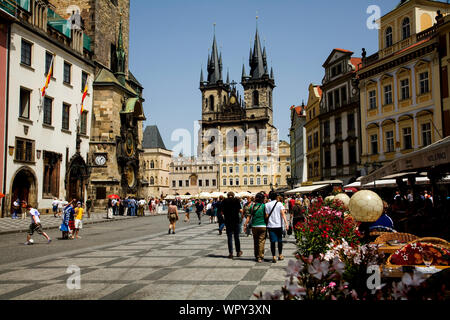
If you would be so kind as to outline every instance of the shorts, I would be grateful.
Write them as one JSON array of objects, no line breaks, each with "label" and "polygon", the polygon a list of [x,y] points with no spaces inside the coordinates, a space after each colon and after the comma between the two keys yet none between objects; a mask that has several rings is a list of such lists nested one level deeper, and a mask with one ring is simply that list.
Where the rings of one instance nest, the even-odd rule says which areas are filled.
[{"label": "shorts", "polygon": [[57,213],[58,209],[58,208],[59,207],[55,206],[52,208],[54,213]]},{"label": "shorts", "polygon": [[269,234],[270,240],[271,243],[280,242],[284,241],[283,240],[283,232],[282,228],[267,228]]},{"label": "shorts", "polygon": [[69,220],[69,224],[68,225],[70,230],[74,230],[75,228],[75,221],[73,220]]},{"label": "shorts", "polygon": [[169,218],[169,220],[170,224],[174,224],[177,220],[176,218]]},{"label": "shorts", "polygon": [[82,220],[80,220],[76,219],[75,222],[75,229],[82,229]]},{"label": "shorts", "polygon": [[31,224],[30,224],[28,232],[29,235],[33,235],[34,233],[35,232],[36,232],[41,235],[43,234],[43,232],[41,224],[37,224],[33,223]]}]

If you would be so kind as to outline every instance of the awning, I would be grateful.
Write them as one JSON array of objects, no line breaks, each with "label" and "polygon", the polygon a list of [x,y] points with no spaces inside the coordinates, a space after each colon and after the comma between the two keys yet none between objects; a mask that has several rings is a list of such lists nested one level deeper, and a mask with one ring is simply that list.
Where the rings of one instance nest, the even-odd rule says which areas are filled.
[{"label": "awning", "polygon": [[348,185],[344,186],[344,188],[357,188],[361,187],[361,182],[357,181],[353,183]]},{"label": "awning", "polygon": [[314,185],[310,186],[300,187],[292,190],[284,193],[288,194],[295,194],[299,193],[301,194],[305,194],[317,191],[324,189],[330,185],[328,184],[324,185]]},{"label": "awning", "polygon": [[364,185],[391,175],[399,173],[424,170],[428,168],[446,164],[450,164],[450,137],[441,140],[420,150],[407,154],[393,161],[369,175],[366,176],[361,179],[361,184]]},{"label": "awning", "polygon": [[[397,180],[395,179],[382,179],[384,180],[379,180],[372,182],[369,183],[363,186],[366,189],[378,188],[385,187],[389,187],[396,188],[397,186]],[[416,185],[428,185],[432,182],[426,177],[416,177]],[[444,178],[440,183],[441,183],[445,184],[450,183],[450,175]],[[403,179],[403,182],[408,182],[408,179]]]}]

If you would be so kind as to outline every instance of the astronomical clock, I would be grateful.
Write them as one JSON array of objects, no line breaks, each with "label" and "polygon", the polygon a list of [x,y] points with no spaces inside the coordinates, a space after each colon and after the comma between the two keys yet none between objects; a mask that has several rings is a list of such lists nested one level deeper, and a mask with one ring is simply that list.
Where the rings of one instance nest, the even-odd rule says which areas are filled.
[{"label": "astronomical clock", "polygon": [[139,162],[139,156],[141,151],[139,150],[138,135],[139,119],[137,118],[135,113],[121,113],[121,135],[117,139],[118,148],[117,149],[117,157],[119,169],[121,173],[121,183],[123,190],[130,194],[135,194],[140,187]]}]

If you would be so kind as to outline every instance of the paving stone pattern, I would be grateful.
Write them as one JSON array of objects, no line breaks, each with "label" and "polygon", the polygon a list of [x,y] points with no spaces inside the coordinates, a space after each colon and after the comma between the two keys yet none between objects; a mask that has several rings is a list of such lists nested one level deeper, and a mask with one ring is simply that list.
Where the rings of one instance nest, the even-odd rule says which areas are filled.
[{"label": "paving stone pattern", "polygon": [[[27,232],[29,228],[31,222],[31,218],[28,213],[27,218],[23,219],[19,216],[19,219],[13,219],[10,217],[0,218],[0,234],[4,234],[22,232]],[[95,212],[97,213],[92,213],[89,219],[85,213],[83,220],[83,225],[95,223],[111,222],[114,221],[128,219],[136,219],[139,217],[123,216],[114,216],[114,219],[106,219],[106,212]],[[63,219],[60,217],[54,217],[52,213],[49,215],[41,215],[40,219],[44,231],[50,229],[59,228]],[[146,212],[145,215],[150,216],[150,212]],[[158,215],[165,215],[168,213],[164,212]]]},{"label": "paving stone pattern", "polygon": [[[255,300],[253,293],[279,290],[285,282],[285,270],[289,260],[294,258],[295,244],[291,236],[285,241],[283,253],[287,258],[274,264],[269,259],[261,264],[254,262],[252,237],[241,237],[242,257],[231,260],[226,257],[228,255],[226,235],[218,236],[216,223],[178,228],[176,235],[158,234],[82,250],[53,257],[49,256],[13,264],[0,266],[0,300],[10,299],[15,300],[148,300]],[[70,290],[67,286],[67,279],[72,275],[65,272],[70,265],[77,265],[81,271],[81,290]],[[271,258],[270,243],[266,241],[266,259]]]}]

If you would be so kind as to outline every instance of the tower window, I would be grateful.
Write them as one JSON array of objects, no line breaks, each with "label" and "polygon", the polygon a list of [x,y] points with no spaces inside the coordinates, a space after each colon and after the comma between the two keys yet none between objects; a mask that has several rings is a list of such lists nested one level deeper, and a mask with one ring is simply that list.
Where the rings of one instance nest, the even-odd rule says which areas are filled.
[{"label": "tower window", "polygon": [[259,93],[256,89],[253,93],[253,106],[259,106]]},{"label": "tower window", "polygon": [[210,111],[214,111],[214,96],[211,95],[209,99],[210,105]]}]

